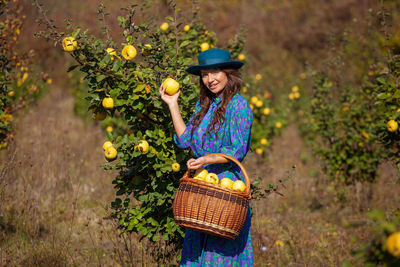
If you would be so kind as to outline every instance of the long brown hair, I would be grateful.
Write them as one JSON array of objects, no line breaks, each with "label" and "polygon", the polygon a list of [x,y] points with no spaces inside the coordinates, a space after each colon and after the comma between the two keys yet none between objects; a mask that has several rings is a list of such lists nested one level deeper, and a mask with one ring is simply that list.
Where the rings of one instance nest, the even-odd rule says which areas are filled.
[{"label": "long brown hair", "polygon": [[[208,128],[206,134],[210,133],[211,131],[218,132],[215,128],[217,124],[221,127],[225,120],[225,116],[224,115],[228,104],[233,97],[241,88],[242,84],[242,80],[238,69],[219,69],[227,75],[227,83],[221,94],[221,103],[214,113],[213,118],[211,124]],[[209,90],[203,82],[200,75],[200,102],[201,110],[194,115],[192,122],[193,126],[191,132],[191,138],[194,131],[200,124],[203,118],[207,112],[212,102],[217,96]]]}]

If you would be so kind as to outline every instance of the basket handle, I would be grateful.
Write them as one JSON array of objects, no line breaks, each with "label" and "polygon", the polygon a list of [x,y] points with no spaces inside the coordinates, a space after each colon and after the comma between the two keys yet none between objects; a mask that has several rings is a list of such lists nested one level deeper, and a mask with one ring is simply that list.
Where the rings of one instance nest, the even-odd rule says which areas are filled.
[{"label": "basket handle", "polygon": [[[248,175],[247,172],[242,164],[235,158],[231,156],[221,153],[211,153],[206,155],[202,156],[204,157],[219,156],[221,156],[232,161],[238,165],[242,171],[245,178],[246,187],[244,191],[245,194],[250,196],[250,180]],[[184,178],[189,178],[189,170],[187,170],[183,177]]]}]

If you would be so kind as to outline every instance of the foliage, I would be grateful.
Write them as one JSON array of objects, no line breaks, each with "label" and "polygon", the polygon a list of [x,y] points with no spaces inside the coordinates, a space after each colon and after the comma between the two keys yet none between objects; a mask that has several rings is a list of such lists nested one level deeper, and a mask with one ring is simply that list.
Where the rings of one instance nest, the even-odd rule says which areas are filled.
[{"label": "foliage", "polygon": [[[311,130],[315,138],[313,144],[314,151],[324,160],[323,166],[329,176],[339,182],[348,184],[352,184],[357,181],[374,181],[378,165],[382,155],[382,149],[374,143],[376,139],[371,132],[371,127],[375,120],[374,114],[369,113],[371,108],[369,102],[363,98],[363,94],[357,93],[358,89],[348,88],[342,90],[336,87],[324,77],[316,77],[315,80],[313,98],[311,102],[311,118],[313,121]],[[339,101],[334,100],[333,93],[339,91]]]},{"label": "foliage", "polygon": [[[366,181],[373,182],[376,176],[378,165],[384,161],[393,160],[398,165],[396,144],[399,139],[397,131],[392,132],[388,131],[387,124],[389,120],[397,120],[399,116],[398,101],[400,97],[398,86],[399,60],[394,48],[385,55],[383,47],[391,43],[390,38],[382,41],[382,36],[376,32],[371,30],[369,34],[377,40],[368,44],[357,36],[350,35],[348,31],[343,34],[342,48],[334,51],[330,59],[330,69],[318,73],[313,70],[314,82],[310,104],[305,118],[300,126],[302,133],[315,152],[322,160],[323,167],[331,179],[338,184],[353,184],[358,181],[362,182]],[[346,80],[344,57],[352,55],[353,62],[350,68],[356,70],[358,67],[357,75],[362,77],[361,72],[365,78],[357,81]],[[385,12],[382,8],[376,15],[376,20],[384,24]],[[353,56],[355,50],[362,50],[360,56],[356,58]],[[366,66],[365,61],[371,63]]]},{"label": "foliage", "polygon": [[393,213],[387,215],[384,211],[378,210],[371,210],[367,215],[372,221],[372,225],[374,229],[374,234],[369,244],[362,244],[358,249],[353,251],[353,254],[357,257],[362,258],[365,263],[365,266],[375,266],[379,265],[386,266],[398,266],[400,263],[400,258],[394,256],[388,252],[387,247],[387,239],[390,234],[394,233],[400,229],[400,216]]},{"label": "foliage", "polygon": [[400,70],[400,50],[395,46],[388,51],[388,57],[387,62],[383,62],[375,67],[368,79],[364,87],[364,92],[369,95],[373,104],[373,110],[377,117],[375,122],[373,125],[373,130],[379,143],[385,151],[385,158],[394,162],[400,171],[400,163],[399,159],[400,153],[400,147],[399,143],[400,139],[399,131],[397,130],[393,132],[388,131],[387,124],[390,120],[396,121],[397,124],[400,120],[400,88],[399,84]]},{"label": "foliage", "polygon": [[[18,40],[22,27],[24,17],[21,13],[22,10],[18,0],[13,2],[7,1],[0,1],[0,80],[0,149],[7,147],[7,143],[13,138],[12,122],[14,118],[13,114],[17,111],[24,108],[31,102],[38,98],[44,82],[39,80],[34,69],[36,67],[30,63],[33,56],[33,50],[26,54],[20,53],[16,48]],[[46,74],[42,79],[49,80]]]},{"label": "foliage", "polygon": [[273,96],[269,90],[260,91],[260,74],[257,75],[249,77],[245,82],[245,86],[243,87],[244,95],[249,102],[253,112],[252,143],[252,148],[255,149],[256,153],[261,156],[265,156],[268,148],[272,145],[272,139],[275,137],[280,135],[282,131],[288,124],[288,118],[290,111],[287,98],[283,96]]}]

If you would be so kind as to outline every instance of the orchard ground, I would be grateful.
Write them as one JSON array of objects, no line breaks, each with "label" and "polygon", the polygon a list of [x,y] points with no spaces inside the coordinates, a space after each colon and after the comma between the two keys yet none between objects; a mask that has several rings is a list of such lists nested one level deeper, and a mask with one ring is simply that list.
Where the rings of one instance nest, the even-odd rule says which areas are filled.
[{"label": "orchard ground", "polygon": [[[5,174],[7,185],[0,191],[7,206],[1,208],[0,225],[2,229],[1,239],[0,262],[1,266],[119,266],[152,266],[156,264],[144,249],[150,244],[138,242],[136,236],[118,235],[115,222],[107,218],[107,207],[116,195],[111,183],[114,176],[102,170],[100,166],[104,161],[102,146],[105,139],[105,131],[98,125],[91,123],[85,126],[80,118],[73,114],[74,99],[65,88],[54,86],[46,96],[23,117],[16,121],[16,135],[15,142],[8,151],[1,151],[2,170],[7,167]],[[395,209],[400,197],[391,193],[400,189],[393,181],[397,171],[392,166],[385,164],[380,167],[379,177],[376,184],[371,185],[371,194],[369,198],[365,197],[365,184],[349,188],[353,191],[345,207],[339,207],[336,202],[333,187],[324,177],[319,168],[319,164],[303,144],[295,126],[291,125],[274,142],[267,161],[261,161],[253,151],[248,153],[244,165],[253,179],[258,175],[264,177],[263,181],[276,183],[288,175],[292,166],[296,164],[296,169],[286,187],[279,190],[283,195],[273,194],[265,199],[253,202],[253,229],[255,264],[262,266],[338,266],[347,261],[356,264],[357,260],[350,253],[371,236],[365,212],[376,207],[385,210]]]}]

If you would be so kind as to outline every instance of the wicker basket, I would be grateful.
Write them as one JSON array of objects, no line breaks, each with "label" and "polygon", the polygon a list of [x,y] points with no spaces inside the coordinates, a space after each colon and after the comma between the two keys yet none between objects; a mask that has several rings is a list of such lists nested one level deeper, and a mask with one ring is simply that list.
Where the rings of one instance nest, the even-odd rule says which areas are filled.
[{"label": "wicker basket", "polygon": [[230,239],[235,239],[239,234],[245,223],[248,211],[249,203],[251,197],[250,188],[250,180],[246,171],[240,162],[233,157],[220,153],[211,153],[204,157],[217,156],[222,156],[236,163],[241,169],[245,178],[246,187],[243,192],[231,189],[216,184],[208,183],[197,179],[189,178],[189,169],[180,180],[180,185],[174,200],[173,207],[174,218],[177,224],[184,227],[198,231]]}]

